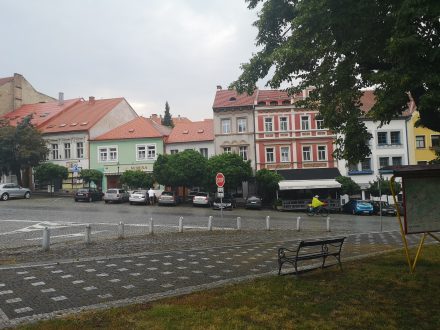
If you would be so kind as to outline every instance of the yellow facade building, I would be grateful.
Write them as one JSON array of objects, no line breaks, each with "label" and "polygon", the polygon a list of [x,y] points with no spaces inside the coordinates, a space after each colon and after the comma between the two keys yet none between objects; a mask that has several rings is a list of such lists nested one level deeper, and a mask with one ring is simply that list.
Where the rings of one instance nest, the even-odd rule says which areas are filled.
[{"label": "yellow facade building", "polygon": [[412,165],[421,164],[425,164],[430,161],[436,158],[436,151],[440,151],[440,132],[436,132],[426,128],[422,127],[415,127],[415,123],[419,118],[419,111],[413,111],[411,116],[407,123],[409,156],[409,164]]}]

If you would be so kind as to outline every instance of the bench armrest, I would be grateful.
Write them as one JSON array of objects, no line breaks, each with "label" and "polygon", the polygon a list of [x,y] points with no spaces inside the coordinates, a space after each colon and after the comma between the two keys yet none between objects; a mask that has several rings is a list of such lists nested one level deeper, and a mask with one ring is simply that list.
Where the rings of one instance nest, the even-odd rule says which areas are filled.
[{"label": "bench armrest", "polygon": [[278,258],[282,258],[286,256],[286,252],[291,252],[292,254],[296,254],[297,252],[297,248],[296,250],[292,250],[287,248],[281,247],[282,248],[278,248]]}]

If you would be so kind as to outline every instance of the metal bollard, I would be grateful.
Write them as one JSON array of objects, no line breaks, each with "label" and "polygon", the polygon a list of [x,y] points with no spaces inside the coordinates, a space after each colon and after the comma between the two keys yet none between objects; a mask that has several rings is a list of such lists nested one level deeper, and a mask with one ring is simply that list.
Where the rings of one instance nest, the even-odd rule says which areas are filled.
[{"label": "metal bollard", "polygon": [[43,229],[43,233],[42,246],[43,251],[48,251],[50,247],[50,231],[47,226]]},{"label": "metal bollard", "polygon": [[152,217],[150,218],[149,229],[149,234],[152,235],[154,234],[154,222]]},{"label": "metal bollard", "polygon": [[301,217],[299,216],[297,217],[297,221],[296,230],[299,231],[301,230],[300,226],[301,228]]},{"label": "metal bollard", "polygon": [[118,239],[123,239],[124,237],[124,223],[121,221],[118,226]]},{"label": "metal bollard", "polygon": [[179,233],[182,233],[183,231],[183,218],[181,215],[179,218]]},{"label": "metal bollard", "polygon": [[211,231],[212,231],[212,221],[213,217],[211,216],[209,216],[208,221],[208,230]]},{"label": "metal bollard", "polygon": [[91,228],[90,224],[87,224],[85,228],[85,242],[86,244],[90,244],[91,242]]},{"label": "metal bollard", "polygon": [[266,216],[266,230],[270,231],[270,216]]},{"label": "metal bollard", "polygon": [[330,226],[330,216],[328,216],[326,220],[327,230],[327,232],[330,232],[331,231]]},{"label": "metal bollard", "polygon": [[237,230],[241,230],[241,217],[237,217]]}]

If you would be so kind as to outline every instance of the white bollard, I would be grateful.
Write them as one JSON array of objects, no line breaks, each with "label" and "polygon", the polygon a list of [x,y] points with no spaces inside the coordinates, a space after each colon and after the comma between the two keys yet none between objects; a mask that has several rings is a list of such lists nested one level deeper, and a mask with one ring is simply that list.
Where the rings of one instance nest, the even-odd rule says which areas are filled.
[{"label": "white bollard", "polygon": [[50,247],[50,230],[46,226],[43,230],[43,234],[42,247],[43,251],[48,251]]},{"label": "white bollard", "polygon": [[241,230],[241,217],[237,217],[237,230]]},{"label": "white bollard", "polygon": [[152,235],[154,234],[154,222],[152,217],[150,218],[149,229],[149,234]]},{"label": "white bollard", "polygon": [[118,239],[123,239],[124,237],[124,223],[121,221],[118,226]]},{"label": "white bollard", "polygon": [[268,230],[269,232],[270,228],[270,216],[266,216],[266,230]]},{"label": "white bollard", "polygon": [[301,218],[299,215],[297,218],[296,230],[299,231],[301,230]]},{"label": "white bollard", "polygon": [[331,231],[330,226],[330,216],[328,216],[326,220],[327,230],[327,232],[330,232]]},{"label": "white bollard", "polygon": [[86,244],[90,244],[91,242],[91,228],[90,224],[87,224],[85,228],[85,242]]},{"label": "white bollard", "polygon": [[208,221],[208,230],[211,231],[212,231],[212,221],[213,217],[211,216],[209,216]]},{"label": "white bollard", "polygon": [[179,218],[179,233],[182,233],[183,231],[183,218],[181,215]]}]

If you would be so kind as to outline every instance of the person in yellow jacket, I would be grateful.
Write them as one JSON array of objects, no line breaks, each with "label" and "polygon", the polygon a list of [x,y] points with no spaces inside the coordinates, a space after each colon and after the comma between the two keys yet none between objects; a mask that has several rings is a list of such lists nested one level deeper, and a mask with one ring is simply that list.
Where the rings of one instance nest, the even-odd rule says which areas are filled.
[{"label": "person in yellow jacket", "polygon": [[311,205],[313,209],[315,209],[321,206],[325,205],[325,203],[319,200],[319,195],[315,195],[312,199],[312,201]]}]

